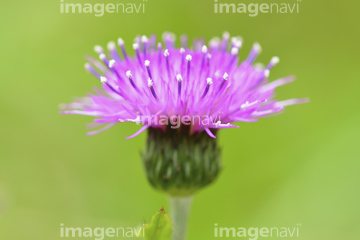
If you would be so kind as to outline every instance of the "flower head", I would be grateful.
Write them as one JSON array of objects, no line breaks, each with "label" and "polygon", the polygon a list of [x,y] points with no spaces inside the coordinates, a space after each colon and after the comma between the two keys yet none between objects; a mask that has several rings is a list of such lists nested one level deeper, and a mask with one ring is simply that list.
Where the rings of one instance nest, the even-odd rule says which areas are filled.
[{"label": "flower head", "polygon": [[268,80],[270,71],[279,61],[279,57],[273,57],[268,65],[264,69],[253,64],[261,51],[260,45],[255,43],[247,58],[240,62],[238,55],[242,45],[242,39],[238,37],[230,38],[229,34],[225,33],[222,39],[213,38],[206,47],[204,39],[195,40],[192,48],[187,47],[187,36],[181,36],[181,48],[175,48],[175,35],[166,32],[163,36],[164,49],[161,43],[156,44],[156,37],[137,37],[133,46],[136,56],[130,57],[126,52],[123,39],[118,39],[118,46],[123,54],[121,58],[115,42],[108,43],[108,54],[99,46],[95,46],[95,51],[99,56],[100,61],[88,57],[88,62],[84,67],[102,83],[102,89],[96,89],[94,94],[90,94],[85,98],[81,98],[77,102],[61,106],[64,114],[80,114],[96,117],[95,123],[106,124],[104,128],[88,133],[92,135],[107,129],[120,122],[133,122],[144,125],[139,131],[128,138],[134,137],[148,128],[166,129],[166,126],[183,127],[187,125],[191,134],[203,131],[215,138],[211,129],[238,127],[232,122],[255,122],[258,118],[281,112],[288,105],[307,102],[307,99],[294,99],[283,101],[278,101],[273,99],[275,88],[293,81],[294,77],[287,77],[270,82]]}]

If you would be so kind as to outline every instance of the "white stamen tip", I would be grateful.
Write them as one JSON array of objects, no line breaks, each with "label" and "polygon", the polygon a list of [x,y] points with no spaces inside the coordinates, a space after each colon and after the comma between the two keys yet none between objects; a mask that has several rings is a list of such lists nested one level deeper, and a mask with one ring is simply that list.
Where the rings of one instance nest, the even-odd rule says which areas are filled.
[{"label": "white stamen tip", "polygon": [[180,53],[184,53],[185,51],[185,49],[184,48],[180,48]]},{"label": "white stamen tip", "polygon": [[124,46],[124,42],[122,38],[118,38],[118,45],[122,46],[123,44]]},{"label": "white stamen tip", "polygon": [[141,41],[144,43],[148,42],[148,38],[144,35],[141,37]]},{"label": "white stamen tip", "polygon": [[262,71],[263,70],[265,66],[261,63],[255,63],[253,66],[255,70]]},{"label": "white stamen tip", "polygon": [[216,126],[217,128],[220,124],[221,126],[221,121],[220,120],[216,122]]},{"label": "white stamen tip", "polygon": [[113,59],[109,61],[109,67],[112,68],[113,68],[113,67],[115,64],[116,63],[115,60],[114,61]]},{"label": "white stamen tip", "polygon": [[116,49],[116,45],[115,42],[111,41],[112,42],[109,42],[107,46],[108,50],[115,50]]},{"label": "white stamen tip", "polygon": [[260,101],[258,100],[255,101],[250,103],[251,102],[247,101],[243,104],[241,105],[241,109],[244,109],[252,106],[258,103]]},{"label": "white stamen tip", "polygon": [[207,84],[210,85],[213,83],[211,78],[207,78]]},{"label": "white stamen tip", "polygon": [[129,78],[133,77],[132,76],[131,71],[129,69],[126,73],[126,76]]},{"label": "white stamen tip", "polygon": [[187,61],[191,61],[192,60],[192,56],[191,55],[187,55],[186,58]]},{"label": "white stamen tip", "polygon": [[162,48],[162,45],[160,41],[157,46],[159,47],[157,48]]},{"label": "white stamen tip", "polygon": [[102,76],[100,76],[100,79],[101,83],[105,84],[107,82],[107,78]]},{"label": "white stamen tip", "polygon": [[168,57],[169,56],[169,52],[168,49],[165,49],[164,54],[165,57]]},{"label": "white stamen tip", "polygon": [[234,47],[231,49],[231,54],[233,55],[237,55],[239,52],[238,48]]},{"label": "white stamen tip", "polygon": [[216,70],[215,73],[215,77],[217,78],[221,76],[220,71],[221,70]]},{"label": "white stamen tip", "polygon": [[208,49],[205,45],[202,47],[202,52],[205,53],[207,53]]},{"label": "white stamen tip", "polygon": [[232,43],[235,47],[240,48],[241,48],[242,44],[242,41],[240,37],[233,37],[231,40]]},{"label": "white stamen tip", "polygon": [[94,51],[99,54],[103,53],[103,48],[101,46],[97,45],[94,47]]},{"label": "white stamen tip", "polygon": [[279,57],[275,56],[271,59],[271,64],[274,65],[278,64],[280,60]]},{"label": "white stamen tip", "polygon": [[85,69],[90,69],[91,67],[92,66],[88,63],[85,63],[84,65]]},{"label": "white stamen tip", "polygon": [[245,103],[241,105],[241,109],[245,109],[249,104],[249,103],[247,100]]},{"label": "white stamen tip", "polygon": [[149,77],[148,82],[148,87],[152,87],[153,86],[153,82]]},{"label": "white stamen tip", "polygon": [[225,72],[223,76],[223,79],[226,80],[228,79],[228,74]]},{"label": "white stamen tip", "polygon": [[99,58],[101,59],[99,60],[103,60],[102,61],[106,59],[106,55],[104,54],[100,54]]},{"label": "white stamen tip", "polygon": [[270,71],[268,70],[266,70],[264,71],[264,75],[267,79],[269,77],[270,73]]},{"label": "white stamen tip", "polygon": [[226,31],[223,33],[223,38],[225,39],[229,39],[230,37],[230,33]]},{"label": "white stamen tip", "polygon": [[212,55],[208,53],[207,56],[208,59],[211,59]]},{"label": "white stamen tip", "polygon": [[256,42],[255,44],[254,42],[253,49],[257,52],[261,52],[262,49],[260,44]]},{"label": "white stamen tip", "polygon": [[173,33],[169,32],[164,32],[162,36],[163,39],[166,40],[175,41],[176,37],[177,36]]},{"label": "white stamen tip", "polygon": [[145,66],[149,66],[150,65],[150,61],[149,60],[145,60]]},{"label": "white stamen tip", "polygon": [[133,49],[136,50],[139,48],[139,45],[136,43],[133,44]]},{"label": "white stamen tip", "polygon": [[178,82],[181,82],[183,79],[181,75],[179,74],[178,73],[176,77]]},{"label": "white stamen tip", "polygon": [[221,40],[217,37],[212,38],[209,42],[209,45],[212,47],[217,47],[219,45],[220,41]]}]

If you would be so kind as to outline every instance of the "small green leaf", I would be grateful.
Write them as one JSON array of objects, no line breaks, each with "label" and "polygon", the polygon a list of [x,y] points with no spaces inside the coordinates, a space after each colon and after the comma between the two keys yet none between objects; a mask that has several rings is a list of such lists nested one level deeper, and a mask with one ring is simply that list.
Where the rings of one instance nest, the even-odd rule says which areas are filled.
[{"label": "small green leaf", "polygon": [[152,216],[150,223],[144,226],[145,234],[145,239],[148,240],[171,240],[172,226],[171,222],[169,217],[164,210],[163,206],[161,209]]}]

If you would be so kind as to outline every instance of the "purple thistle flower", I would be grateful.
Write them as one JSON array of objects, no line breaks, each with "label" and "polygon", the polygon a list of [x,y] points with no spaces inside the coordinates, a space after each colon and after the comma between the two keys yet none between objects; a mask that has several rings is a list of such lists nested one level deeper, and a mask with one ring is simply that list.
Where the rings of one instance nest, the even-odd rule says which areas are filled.
[{"label": "purple thistle flower", "polygon": [[122,38],[117,41],[122,54],[121,58],[114,41],[108,44],[108,56],[100,46],[96,46],[95,50],[99,55],[100,61],[88,57],[85,68],[103,84],[101,89],[95,89],[95,94],[91,94],[70,104],[62,105],[62,109],[67,109],[60,113],[87,115],[96,117],[91,128],[106,125],[101,129],[87,133],[93,135],[108,129],[119,122],[134,122],[143,125],[138,132],[126,139],[136,136],[148,128],[165,129],[169,122],[160,120],[164,118],[180,120],[187,116],[187,122],[182,122],[182,126],[190,124],[190,133],[197,133],[205,130],[208,135],[216,138],[210,129],[215,129],[239,127],[231,123],[240,121],[249,122],[257,121],[261,117],[267,116],[282,112],[285,106],[307,102],[307,99],[292,99],[284,101],[278,101],[273,98],[275,88],[293,81],[293,76],[287,77],[270,82],[268,78],[271,69],[279,62],[279,58],[273,57],[268,65],[264,68],[253,65],[261,50],[260,44],[255,43],[248,57],[240,63],[238,56],[243,40],[237,36],[230,39],[229,33],[225,33],[222,40],[216,38],[210,41],[209,48],[205,46],[203,39],[195,40],[192,48],[188,48],[187,37],[181,36],[181,49],[175,48],[175,36],[167,32],[163,35],[164,49],[161,43],[156,44],[156,37],[152,35],[149,39],[145,36],[137,37],[133,46],[136,54],[133,58],[127,55]]}]

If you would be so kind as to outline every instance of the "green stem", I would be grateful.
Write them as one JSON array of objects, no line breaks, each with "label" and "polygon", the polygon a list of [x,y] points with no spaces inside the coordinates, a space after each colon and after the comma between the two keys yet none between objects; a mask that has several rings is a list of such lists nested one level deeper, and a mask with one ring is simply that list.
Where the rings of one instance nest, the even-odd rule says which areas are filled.
[{"label": "green stem", "polygon": [[172,222],[172,226],[173,230],[172,235],[173,240],[185,240],[186,236],[187,224],[190,211],[191,205],[193,198],[192,194],[191,196],[169,196],[170,212],[170,217]]}]

